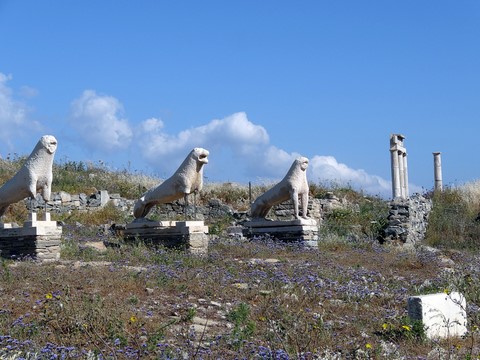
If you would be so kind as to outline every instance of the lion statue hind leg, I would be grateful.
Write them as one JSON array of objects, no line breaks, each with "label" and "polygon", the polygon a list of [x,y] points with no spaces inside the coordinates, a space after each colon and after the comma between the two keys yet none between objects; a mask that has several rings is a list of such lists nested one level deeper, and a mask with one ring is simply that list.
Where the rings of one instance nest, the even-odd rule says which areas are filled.
[{"label": "lion statue hind leg", "polygon": [[151,207],[147,209],[147,205],[144,200],[144,197],[142,197],[135,203],[133,213],[135,218],[140,218],[145,217],[148,213]]},{"label": "lion statue hind leg", "polygon": [[0,208],[0,217],[2,217],[5,213],[8,208],[9,205],[5,205],[1,207]]},{"label": "lion statue hind leg", "polygon": [[308,219],[307,213],[308,211],[308,200],[309,198],[308,193],[304,193],[302,194],[301,194],[302,212],[302,218],[307,219]]}]

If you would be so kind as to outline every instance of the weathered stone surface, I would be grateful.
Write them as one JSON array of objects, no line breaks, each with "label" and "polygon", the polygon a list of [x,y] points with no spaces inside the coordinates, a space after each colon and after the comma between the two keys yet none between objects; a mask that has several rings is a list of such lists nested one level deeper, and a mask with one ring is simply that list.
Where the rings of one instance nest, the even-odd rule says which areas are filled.
[{"label": "weathered stone surface", "polygon": [[382,232],[380,242],[391,241],[398,241],[401,243],[406,243],[413,244],[422,241],[424,237],[428,223],[428,217],[432,208],[432,201],[419,194],[416,194],[408,199],[401,199],[393,200],[390,204],[390,210],[387,218],[388,223]]},{"label": "weathered stone surface", "polygon": [[58,192],[54,198],[54,200],[59,200],[63,203],[71,202],[72,201],[72,197],[69,193],[62,191]]},{"label": "weathered stone surface", "polygon": [[427,337],[431,339],[438,338],[445,338],[463,336],[467,331],[466,301],[464,296],[456,291],[449,294],[441,293],[417,296],[410,297],[408,300],[408,314],[410,318],[422,321],[425,327]]},{"label": "weathered stone surface", "polygon": [[37,220],[35,214],[31,214],[30,220],[26,222],[24,227],[10,228],[6,228],[0,229],[0,255],[5,258],[14,258],[31,257],[43,261],[54,261],[60,259],[60,249],[62,229],[55,221],[41,221]]},{"label": "weathered stone surface", "polygon": [[393,199],[406,199],[409,197],[408,180],[407,153],[404,144],[405,136],[398,134],[392,134],[390,138],[391,165],[392,179],[392,187]]},{"label": "weathered stone surface", "polygon": [[38,194],[33,201],[25,201],[26,206],[29,211],[34,212],[43,211],[46,205],[48,212],[60,214],[69,213],[74,210],[79,211],[91,211],[101,208],[111,201],[114,206],[123,211],[132,212],[134,201],[119,197],[118,194],[109,195],[107,190],[101,190],[88,196],[84,193],[78,194],[69,194],[65,192],[57,192],[52,194],[52,201],[48,201],[46,204],[42,197]]},{"label": "weathered stone surface", "polygon": [[318,247],[318,225],[314,219],[297,219],[289,221],[272,221],[255,219],[255,220],[243,223],[244,229],[244,235],[248,238],[252,238],[256,236],[270,236],[282,241],[297,241],[302,243],[307,246]]},{"label": "weathered stone surface", "polygon": [[126,241],[142,241],[149,244],[182,249],[197,255],[205,255],[208,251],[208,244],[209,240],[208,233],[208,227],[204,225],[203,221],[152,221],[140,218],[127,225],[123,233]]}]

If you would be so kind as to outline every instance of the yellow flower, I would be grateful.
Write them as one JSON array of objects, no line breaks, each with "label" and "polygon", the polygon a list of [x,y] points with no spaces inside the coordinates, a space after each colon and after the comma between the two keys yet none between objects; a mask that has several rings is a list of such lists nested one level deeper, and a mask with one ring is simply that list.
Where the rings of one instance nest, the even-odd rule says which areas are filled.
[{"label": "yellow flower", "polygon": [[390,326],[386,323],[385,322],[382,326],[383,330],[387,330],[389,327]]},{"label": "yellow flower", "polygon": [[449,289],[445,288],[443,291],[444,293],[448,295],[450,293]]},{"label": "yellow flower", "polygon": [[267,320],[266,317],[262,316],[261,315],[258,319],[258,320],[263,322]]},{"label": "yellow flower", "polygon": [[401,327],[407,331],[411,331],[411,327],[407,325],[404,325]]},{"label": "yellow flower", "polygon": [[368,343],[365,345],[366,349],[372,349],[372,345],[369,343]]},{"label": "yellow flower", "polygon": [[135,323],[137,321],[137,317],[134,315],[133,314],[130,318],[130,322],[133,323]]},{"label": "yellow flower", "polygon": [[52,293],[47,293],[45,296],[46,299],[52,299],[53,297]]}]

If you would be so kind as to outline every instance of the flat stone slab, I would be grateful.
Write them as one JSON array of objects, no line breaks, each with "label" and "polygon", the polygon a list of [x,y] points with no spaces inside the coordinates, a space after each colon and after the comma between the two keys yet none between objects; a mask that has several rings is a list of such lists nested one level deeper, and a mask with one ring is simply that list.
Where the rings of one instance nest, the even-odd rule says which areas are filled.
[{"label": "flat stone slab", "polygon": [[318,226],[316,220],[312,219],[298,219],[286,221],[275,221],[263,219],[254,219],[254,220],[243,223],[244,230],[243,231],[245,236],[250,238],[256,236],[269,235],[279,240],[288,242],[295,241],[301,242],[308,246],[314,247],[318,247]]},{"label": "flat stone slab", "polygon": [[130,230],[131,229],[153,228],[160,227],[174,227],[176,223],[176,221],[157,221],[151,220],[144,218],[138,218],[126,225],[126,229]]},{"label": "flat stone slab", "polygon": [[425,327],[427,337],[431,339],[438,338],[460,337],[464,335],[467,331],[466,301],[464,296],[456,291],[448,294],[444,293],[440,293],[417,296],[413,296],[408,299],[408,314],[410,318],[422,321]]},{"label": "flat stone slab", "polygon": [[285,221],[274,220],[260,219],[254,219],[243,224],[245,227],[258,228],[265,228],[280,227],[303,226],[317,226],[317,221],[314,219],[297,219]]},{"label": "flat stone slab", "polygon": [[203,221],[154,221],[146,219],[135,219],[134,221],[126,225],[126,233],[131,232],[135,232],[135,230],[156,230],[172,230],[173,232],[177,231],[181,234],[196,232],[203,232],[208,233],[208,226],[205,226]]},{"label": "flat stone slab", "polygon": [[135,220],[131,223],[126,225],[124,236],[127,240],[140,240],[152,245],[162,245],[167,247],[184,248],[190,252],[196,254],[205,254],[208,250],[208,226],[205,226],[203,221],[154,221],[139,218]]},{"label": "flat stone slab", "polygon": [[18,224],[14,223],[0,223],[0,229],[8,229],[17,228],[19,227]]}]

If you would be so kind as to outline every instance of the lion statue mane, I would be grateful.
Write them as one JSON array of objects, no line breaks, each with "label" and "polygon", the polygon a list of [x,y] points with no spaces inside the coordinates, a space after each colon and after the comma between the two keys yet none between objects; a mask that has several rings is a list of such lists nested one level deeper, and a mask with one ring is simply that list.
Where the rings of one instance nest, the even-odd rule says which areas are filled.
[{"label": "lion statue mane", "polygon": [[189,154],[173,175],[156,187],[152,188],[146,192],[139,198],[135,204],[133,213],[135,218],[143,218],[149,213],[153,206],[158,204],[171,202],[183,197],[188,205],[188,195],[201,190],[203,186],[203,165],[208,164],[208,159],[209,151],[202,148],[194,148]]},{"label": "lion statue mane", "polygon": [[44,135],[40,139],[22,167],[17,173],[0,188],[0,216],[4,215],[9,205],[15,203],[28,197],[35,198],[38,191],[41,191],[44,200],[49,202],[51,193],[51,185],[53,177],[52,170],[54,155],[57,148],[57,141],[55,137],[51,135]]},{"label": "lion statue mane", "polygon": [[301,200],[302,218],[307,219],[307,212],[309,191],[309,187],[306,175],[306,170],[310,161],[305,157],[298,157],[293,163],[286,175],[281,181],[261,195],[255,200],[251,206],[251,217],[265,219],[269,211],[272,207],[290,199],[292,200],[294,208],[294,215],[296,219],[300,219],[299,212],[299,197]]}]

